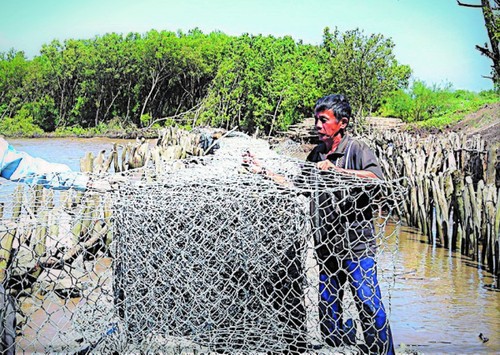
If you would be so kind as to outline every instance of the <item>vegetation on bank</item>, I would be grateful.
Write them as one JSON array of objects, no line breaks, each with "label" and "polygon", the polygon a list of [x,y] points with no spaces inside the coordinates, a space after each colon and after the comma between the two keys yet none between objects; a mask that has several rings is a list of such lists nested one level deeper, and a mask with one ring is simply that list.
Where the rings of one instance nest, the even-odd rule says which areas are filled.
[{"label": "vegetation on bank", "polygon": [[476,111],[488,104],[500,102],[500,98],[499,93],[492,90],[478,93],[462,90],[453,90],[451,85],[439,86],[436,85],[428,86],[422,81],[416,81],[408,88],[395,91],[384,98],[382,104],[378,110],[378,114],[385,117],[394,117],[401,118],[404,122],[411,123],[416,127],[423,128],[440,128],[458,122],[468,114]]},{"label": "vegetation on bank", "polygon": [[23,52],[11,51],[0,55],[0,130],[5,135],[16,134],[21,131],[26,135],[40,135],[39,128],[54,135],[100,133],[117,126],[141,129],[175,123],[187,128],[200,125],[229,128],[238,125],[243,131],[272,133],[284,129],[310,115],[316,99],[328,93],[341,92],[349,96],[357,114],[366,114],[378,108],[381,99],[393,91],[407,86],[411,72],[410,68],[397,62],[393,53],[394,43],[380,35],[368,35],[359,30],[343,32],[326,28],[321,45],[305,44],[288,36],[278,38],[271,36],[253,35],[229,36],[220,32],[205,34],[196,29],[185,33],[152,30],[142,35],[135,33],[124,35],[112,33],[90,39],[58,41],[43,45],[40,54],[28,60]]},{"label": "vegetation on bank", "polygon": [[498,97],[494,92],[475,93],[435,87],[430,88],[418,81],[409,86],[411,69],[395,60],[393,41],[379,34],[368,35],[359,30],[342,32],[325,28],[321,45],[305,44],[288,36],[280,37],[253,35],[229,36],[221,32],[203,33],[197,29],[184,33],[152,30],[144,34],[131,33],[126,36],[112,33],[90,39],[58,41],[43,45],[40,54],[28,60],[23,52],[13,50],[0,54],[0,134],[9,136],[132,136],[139,133],[146,134],[164,125],[176,125],[188,129],[199,125],[229,128],[236,126],[249,133],[260,132],[267,135],[283,130],[311,115],[311,109],[318,98],[328,93],[343,93],[348,96],[358,117],[376,114],[401,118],[406,121],[435,125],[444,124]]}]

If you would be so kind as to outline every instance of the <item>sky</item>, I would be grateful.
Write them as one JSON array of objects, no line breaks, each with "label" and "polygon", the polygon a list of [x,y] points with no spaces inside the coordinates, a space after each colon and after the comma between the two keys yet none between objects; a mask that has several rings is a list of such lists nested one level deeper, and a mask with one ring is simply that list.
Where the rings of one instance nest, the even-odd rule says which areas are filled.
[{"label": "sky", "polygon": [[[409,65],[413,71],[413,79],[424,80],[426,84],[442,86],[451,83],[453,88],[477,91],[493,89],[492,81],[481,77],[490,75],[491,61],[475,49],[475,44],[484,45],[488,40],[481,9],[459,7],[455,0],[0,0],[0,53],[12,48],[24,51],[29,59],[38,54],[42,45],[55,39],[62,40],[70,38],[82,39],[113,32],[124,34],[131,32],[144,33],[152,29],[176,31],[180,30],[187,31],[196,27],[207,33],[218,30],[230,35],[239,35],[244,33],[280,36],[289,35],[305,43],[320,44],[324,27],[338,28],[341,32],[358,28],[366,34],[379,33],[395,42],[395,57],[400,63]],[[480,0],[468,0],[469,3],[480,3]]]}]

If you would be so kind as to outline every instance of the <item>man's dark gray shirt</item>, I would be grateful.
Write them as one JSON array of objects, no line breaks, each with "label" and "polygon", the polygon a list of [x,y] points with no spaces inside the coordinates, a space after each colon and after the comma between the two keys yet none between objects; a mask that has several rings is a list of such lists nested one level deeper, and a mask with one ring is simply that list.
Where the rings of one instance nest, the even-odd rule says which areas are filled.
[{"label": "man's dark gray shirt", "polygon": [[[315,226],[318,232],[315,237],[317,253],[322,259],[335,255],[352,259],[365,256],[374,256],[376,249],[376,244],[372,221],[373,215],[368,195],[358,188],[345,193],[338,192],[334,194],[321,192],[317,196],[318,200],[312,205],[315,210],[311,213],[318,213],[319,225]],[[313,149],[306,159],[311,162],[318,162],[327,159],[337,166],[342,168],[356,170],[366,170],[371,172],[381,179],[385,178],[374,154],[366,144],[357,140],[346,134],[335,151],[329,155],[325,144],[321,143]]]}]

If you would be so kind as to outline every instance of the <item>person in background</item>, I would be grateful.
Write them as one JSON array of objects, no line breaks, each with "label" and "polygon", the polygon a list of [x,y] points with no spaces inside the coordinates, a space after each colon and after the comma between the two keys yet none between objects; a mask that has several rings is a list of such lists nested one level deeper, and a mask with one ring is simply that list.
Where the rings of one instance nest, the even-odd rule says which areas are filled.
[{"label": "person in background", "polygon": [[3,138],[0,136],[0,176],[7,180],[23,182],[29,185],[41,185],[47,188],[58,190],[74,189],[80,191],[85,191],[90,189],[99,192],[109,191],[112,189],[109,181],[105,180],[92,181],[87,175],[77,172],[72,171],[67,165],[56,163],[52,163],[40,158],[33,157],[25,152],[18,151]]}]

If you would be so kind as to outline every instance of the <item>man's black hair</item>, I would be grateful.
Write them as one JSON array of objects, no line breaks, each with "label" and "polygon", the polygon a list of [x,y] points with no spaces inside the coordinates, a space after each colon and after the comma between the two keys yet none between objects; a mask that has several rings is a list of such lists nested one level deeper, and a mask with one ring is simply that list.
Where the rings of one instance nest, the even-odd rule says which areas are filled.
[{"label": "man's black hair", "polygon": [[351,107],[347,99],[344,95],[338,94],[333,94],[320,98],[316,103],[314,109],[315,114],[322,111],[326,110],[330,110],[334,113],[335,117],[338,121],[345,117],[350,121],[352,116],[352,112]]}]

